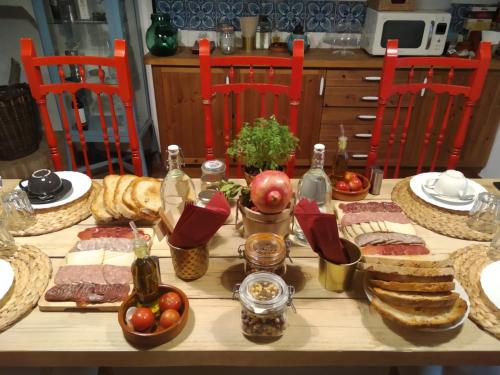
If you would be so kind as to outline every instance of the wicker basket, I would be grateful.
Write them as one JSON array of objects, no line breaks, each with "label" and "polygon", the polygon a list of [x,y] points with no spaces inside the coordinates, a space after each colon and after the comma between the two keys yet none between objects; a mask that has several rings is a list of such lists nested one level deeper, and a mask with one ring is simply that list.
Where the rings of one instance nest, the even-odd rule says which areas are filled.
[{"label": "wicker basket", "polygon": [[29,86],[25,83],[6,86],[0,86],[0,160],[14,160],[31,154],[38,149],[40,142],[41,134],[36,114],[36,106],[30,92]]}]

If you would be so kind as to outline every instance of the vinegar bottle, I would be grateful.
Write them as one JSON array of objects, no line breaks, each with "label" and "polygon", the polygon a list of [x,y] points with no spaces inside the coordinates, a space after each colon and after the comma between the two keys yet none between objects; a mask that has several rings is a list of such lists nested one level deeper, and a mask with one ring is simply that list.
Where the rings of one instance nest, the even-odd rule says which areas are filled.
[{"label": "vinegar bottle", "polygon": [[333,175],[334,181],[338,181],[343,179],[346,171],[349,157],[347,150],[347,142],[348,138],[344,134],[344,126],[340,124],[341,134],[338,138],[338,147],[334,162],[333,169]]}]

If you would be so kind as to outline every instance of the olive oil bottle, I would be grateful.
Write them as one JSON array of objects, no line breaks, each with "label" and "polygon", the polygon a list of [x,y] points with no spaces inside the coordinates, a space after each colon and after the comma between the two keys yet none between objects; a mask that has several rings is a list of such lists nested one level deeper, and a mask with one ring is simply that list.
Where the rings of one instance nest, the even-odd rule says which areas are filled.
[{"label": "olive oil bottle", "polygon": [[150,307],[153,313],[155,314],[159,313],[159,294],[160,274],[157,262],[148,253],[148,246],[145,240],[139,235],[135,224],[131,222],[131,226],[134,231],[135,236],[134,243],[134,250],[136,257],[136,259],[131,267],[135,292],[137,297],[138,305]]}]

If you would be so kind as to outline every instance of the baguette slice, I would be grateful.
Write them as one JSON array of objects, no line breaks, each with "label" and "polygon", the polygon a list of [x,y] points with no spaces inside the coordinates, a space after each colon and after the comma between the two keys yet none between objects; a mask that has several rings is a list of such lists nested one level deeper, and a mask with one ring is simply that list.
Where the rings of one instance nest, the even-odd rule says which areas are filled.
[{"label": "baguette slice", "polygon": [[454,282],[431,282],[427,283],[423,282],[405,282],[387,281],[375,279],[370,279],[369,281],[372,286],[382,288],[386,290],[405,292],[433,293],[438,292],[448,292],[454,290]]},{"label": "baguette slice", "polygon": [[448,282],[453,282],[453,275],[447,275],[421,276],[417,276],[409,274],[389,273],[384,272],[370,271],[371,277],[375,279],[387,281],[394,281],[404,283],[425,283]]},{"label": "baguette slice", "polygon": [[132,188],[131,197],[136,207],[139,207],[140,212],[149,216],[158,216],[161,205],[160,190],[161,184],[159,180],[149,177],[140,177],[132,183]]},{"label": "baguette slice", "polygon": [[123,200],[123,196],[125,191],[131,183],[139,177],[132,175],[122,175],[118,180],[114,195],[114,206],[117,212],[127,219],[135,220],[140,219],[139,213],[131,209],[125,204]]},{"label": "baguette slice", "polygon": [[415,276],[431,277],[444,276],[451,276],[453,279],[454,272],[452,267],[412,267],[404,266],[390,265],[383,263],[370,263],[360,262],[357,267],[365,271],[371,271],[381,273],[402,275]]},{"label": "baguette slice", "polygon": [[104,190],[100,184],[99,189],[96,194],[91,204],[91,211],[94,217],[97,222],[104,223],[109,222],[113,220],[112,213],[108,212],[104,204]]},{"label": "baguette slice", "polygon": [[376,287],[374,287],[373,292],[379,299],[391,305],[398,306],[428,307],[449,307],[453,305],[459,297],[458,293],[452,292],[425,293],[411,292],[402,292],[390,291]]},{"label": "baguette slice", "polygon": [[104,203],[106,208],[108,212],[110,212],[115,219],[119,219],[121,217],[120,213],[116,209],[114,203],[114,195],[120,176],[118,175],[108,175],[103,179],[104,187]]},{"label": "baguette slice", "polygon": [[463,299],[459,298],[451,308],[449,308],[445,311],[439,310],[440,312],[436,313],[436,310],[430,309],[427,311],[422,311],[416,308],[411,311],[402,311],[382,301],[378,297],[373,297],[371,304],[383,317],[409,327],[416,328],[447,328],[453,326],[461,320],[467,311],[467,304]]},{"label": "baguette slice", "polygon": [[376,256],[364,255],[362,261],[366,264],[376,264],[392,266],[405,267],[432,268],[447,268],[452,267],[452,261],[448,254],[438,254],[434,255],[392,256]]},{"label": "baguette slice", "polygon": [[142,211],[141,212],[141,207],[137,205],[132,196],[134,188],[134,184],[141,178],[138,178],[131,183],[129,185],[125,190],[122,196],[123,203],[126,205],[129,210],[134,211],[137,217],[149,221],[155,221],[157,217],[148,214]]}]

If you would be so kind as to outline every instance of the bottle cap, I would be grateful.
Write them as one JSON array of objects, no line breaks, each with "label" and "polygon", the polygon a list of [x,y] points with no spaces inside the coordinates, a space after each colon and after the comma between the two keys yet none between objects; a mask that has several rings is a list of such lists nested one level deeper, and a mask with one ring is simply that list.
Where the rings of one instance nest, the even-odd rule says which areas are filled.
[{"label": "bottle cap", "polygon": [[170,145],[169,145],[167,149],[169,154],[176,155],[179,153],[179,146],[174,144]]},{"label": "bottle cap", "polygon": [[325,145],[320,143],[314,145],[314,151],[323,152],[325,151]]}]

